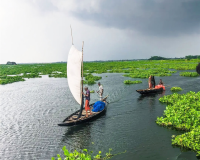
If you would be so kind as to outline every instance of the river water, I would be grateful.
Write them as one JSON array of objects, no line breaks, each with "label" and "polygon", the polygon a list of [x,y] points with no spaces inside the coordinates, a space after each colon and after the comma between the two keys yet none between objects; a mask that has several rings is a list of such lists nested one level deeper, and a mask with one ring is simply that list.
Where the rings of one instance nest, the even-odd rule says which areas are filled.
[{"label": "river water", "polygon": [[[121,76],[124,74],[101,74],[102,78],[101,81],[105,90],[105,95],[109,95],[108,101],[110,102],[106,114],[98,119],[89,123],[72,127],[60,127],[56,125],[79,108],[79,107],[73,98],[68,88],[67,79],[63,78],[48,78],[48,75],[41,78],[28,79],[24,82],[17,82],[12,84],[0,85],[0,159],[7,160],[30,160],[34,159],[41,160],[49,160],[58,154],[62,154],[62,147],[65,146],[71,151],[75,149],[79,150],[85,148],[97,154],[100,149],[104,154],[111,147],[114,153],[122,152],[126,150],[126,153],[118,155],[112,159],[120,160],[196,160],[196,154],[191,151],[181,151],[180,148],[173,148],[171,145],[171,136],[181,134],[182,132],[161,127],[154,122],[158,116],[162,116],[166,105],[159,102],[158,99],[164,95],[171,94],[170,87],[174,86],[178,86],[184,89],[179,93],[185,93],[189,91],[200,92],[199,77],[181,77],[178,72],[169,77],[162,77],[164,83],[171,86],[166,88],[166,91],[160,94],[145,97],[140,95],[134,90],[147,88],[148,84],[146,79],[142,79],[143,84],[124,85],[123,81],[130,78]],[[94,92],[91,96],[91,102],[98,101],[98,96]],[[99,86],[95,85],[89,86],[89,90],[97,90]],[[156,77],[156,82],[159,82],[159,77]],[[133,80],[142,80],[136,78]]]}]

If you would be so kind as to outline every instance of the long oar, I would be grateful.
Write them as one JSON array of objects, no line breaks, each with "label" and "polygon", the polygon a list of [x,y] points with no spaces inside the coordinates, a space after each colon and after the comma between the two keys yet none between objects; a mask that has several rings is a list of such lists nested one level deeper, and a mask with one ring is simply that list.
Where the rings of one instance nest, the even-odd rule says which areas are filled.
[{"label": "long oar", "polygon": [[[107,102],[106,100],[108,96],[108,94],[106,97],[101,100],[104,101],[105,101],[109,104],[108,100]],[[97,93],[99,96],[98,92]]]}]

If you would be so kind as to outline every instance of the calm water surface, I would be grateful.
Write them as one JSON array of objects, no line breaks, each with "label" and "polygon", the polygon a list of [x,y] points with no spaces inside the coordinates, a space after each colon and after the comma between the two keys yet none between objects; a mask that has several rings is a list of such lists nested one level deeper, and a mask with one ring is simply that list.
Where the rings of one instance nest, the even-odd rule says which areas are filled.
[{"label": "calm water surface", "polygon": [[[124,85],[123,80],[132,78],[123,77],[122,74],[102,74],[102,81],[105,91],[105,95],[109,95],[109,104],[106,115],[103,116],[95,121],[82,125],[71,127],[60,127],[56,125],[79,108],[72,96],[68,88],[67,79],[63,78],[48,78],[46,75],[41,78],[29,79],[24,82],[18,82],[6,85],[0,85],[0,159],[7,160],[30,160],[34,159],[41,160],[50,160],[52,156],[56,156],[58,154],[62,154],[62,147],[66,145],[69,150],[79,149],[78,150],[86,148],[97,153],[100,149],[104,153],[111,147],[114,153],[122,152],[126,150],[128,152],[112,158],[116,160],[197,160],[195,153],[191,151],[181,151],[180,148],[173,148],[171,145],[171,136],[181,134],[180,132],[158,126],[155,122],[157,116],[162,116],[166,105],[159,103],[158,99],[164,95],[171,94],[170,87],[166,88],[166,91],[161,94],[143,97],[134,90],[139,89],[147,88],[147,79],[142,79],[143,84]],[[200,78],[180,77],[178,72],[169,77],[162,77],[163,81],[171,86],[178,86],[185,89],[179,93],[185,93],[189,91],[200,91],[200,85],[193,86],[199,84]],[[91,94],[92,102],[98,101],[98,95],[96,93]],[[93,85],[88,88],[93,91],[98,89],[98,85]],[[157,77],[155,82],[159,82],[159,77]],[[136,78],[133,80],[140,80]]]}]

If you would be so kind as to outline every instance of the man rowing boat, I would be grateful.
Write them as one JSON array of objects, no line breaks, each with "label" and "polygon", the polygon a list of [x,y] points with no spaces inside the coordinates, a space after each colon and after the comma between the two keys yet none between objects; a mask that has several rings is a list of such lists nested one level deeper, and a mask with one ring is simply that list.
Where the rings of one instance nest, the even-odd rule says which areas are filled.
[{"label": "man rowing boat", "polygon": [[99,94],[100,98],[101,101],[103,98],[103,91],[104,91],[103,87],[99,81],[98,83],[99,89],[100,90],[96,92]]},{"label": "man rowing boat", "polygon": [[152,77],[151,74],[148,81],[149,87],[150,90],[152,88],[152,84],[151,81]]},{"label": "man rowing boat", "polygon": [[163,88],[164,91],[165,89],[165,87],[163,81],[162,83],[162,79],[161,78],[159,84],[155,86],[155,89]]},{"label": "man rowing boat", "polygon": [[164,85],[162,81],[162,79],[160,79],[159,85]]}]

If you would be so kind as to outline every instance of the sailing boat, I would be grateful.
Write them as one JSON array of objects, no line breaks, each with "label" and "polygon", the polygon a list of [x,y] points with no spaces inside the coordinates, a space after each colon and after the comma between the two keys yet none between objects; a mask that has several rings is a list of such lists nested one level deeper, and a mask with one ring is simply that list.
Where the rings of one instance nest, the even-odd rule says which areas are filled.
[{"label": "sailing boat", "polygon": [[[83,106],[84,106],[84,98],[82,93],[83,91],[83,45],[82,48],[82,52],[76,49],[72,42],[72,44],[71,49],[70,49],[68,57],[67,66],[67,76],[69,88],[74,98],[80,106],[80,109],[67,117],[62,123],[58,124],[60,126],[68,126],[77,125],[83,123],[88,122],[92,120],[97,118],[106,112],[106,108],[107,104],[106,100],[108,96],[106,96],[103,100],[104,103],[106,104],[104,109],[102,111],[98,112],[93,112],[93,114],[86,117],[86,112]],[[91,111],[93,108],[94,103],[90,105]]]}]

